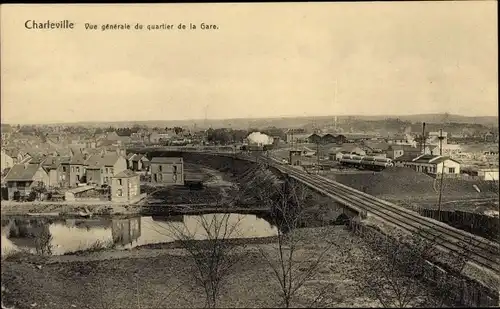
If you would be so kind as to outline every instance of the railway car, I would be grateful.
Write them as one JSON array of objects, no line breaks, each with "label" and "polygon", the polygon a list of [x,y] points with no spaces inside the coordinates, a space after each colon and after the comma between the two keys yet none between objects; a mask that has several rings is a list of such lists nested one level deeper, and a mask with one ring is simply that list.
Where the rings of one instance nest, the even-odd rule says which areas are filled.
[{"label": "railway car", "polygon": [[240,150],[245,151],[263,151],[264,149],[265,148],[261,145],[242,145],[240,148]]},{"label": "railway car", "polygon": [[347,166],[355,167],[359,169],[381,170],[394,165],[391,159],[385,158],[381,158],[370,156],[347,155],[343,155],[339,160],[340,164]]},{"label": "railway car", "polygon": [[344,156],[343,154],[339,160],[339,161],[342,165],[353,166],[357,166],[361,164],[361,161],[363,157],[361,156],[349,154],[345,154]]}]

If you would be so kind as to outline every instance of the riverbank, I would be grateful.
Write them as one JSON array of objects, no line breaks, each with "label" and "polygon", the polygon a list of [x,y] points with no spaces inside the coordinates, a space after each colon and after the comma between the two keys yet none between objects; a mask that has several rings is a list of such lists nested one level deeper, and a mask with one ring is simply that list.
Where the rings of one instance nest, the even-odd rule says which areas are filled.
[{"label": "riverbank", "polygon": [[[172,243],[138,248],[124,251],[112,250],[64,256],[13,258],[2,262],[2,284],[6,289],[2,296],[5,305],[20,308],[46,307],[55,308],[158,308],[199,308],[204,306],[204,295],[192,278],[193,266],[189,255],[183,248],[172,248]],[[279,286],[268,263],[264,258],[262,252],[275,257],[276,243],[268,243],[273,239],[263,239],[258,243],[240,240],[236,252],[240,260],[231,270],[226,280],[223,284],[218,307],[228,308],[233,307],[279,307]],[[358,290],[349,275],[355,265],[351,265],[345,258],[345,252],[335,249],[327,252],[317,273],[305,283],[303,289],[299,290],[294,305],[301,307],[311,304],[323,288],[330,286],[325,292],[325,301],[336,307],[368,307],[379,306],[376,300],[368,297]],[[303,229],[296,232],[301,234],[302,240],[296,252],[297,263],[310,264],[328,245],[326,239],[333,241],[340,248],[350,246],[352,236],[343,226],[310,229]],[[271,263],[278,262],[273,257]]]},{"label": "riverbank", "polygon": [[207,204],[198,204],[194,205],[190,204],[168,205],[129,205],[125,206],[91,205],[58,205],[50,204],[12,205],[1,205],[1,217],[49,217],[72,218],[103,217],[113,216],[114,218],[121,217],[151,216],[154,215],[162,216],[185,215],[197,215],[213,213],[232,213],[262,215],[269,213],[269,209],[264,207],[250,206],[246,207],[226,206],[219,206]]}]

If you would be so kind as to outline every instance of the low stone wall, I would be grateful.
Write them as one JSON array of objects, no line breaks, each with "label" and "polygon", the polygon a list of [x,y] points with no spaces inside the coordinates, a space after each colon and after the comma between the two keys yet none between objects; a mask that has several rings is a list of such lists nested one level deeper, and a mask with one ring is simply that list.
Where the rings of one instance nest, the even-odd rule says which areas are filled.
[{"label": "low stone wall", "polygon": [[[451,290],[454,291],[455,302],[468,307],[498,307],[500,304],[500,298],[499,291],[495,291],[485,286],[480,283],[461,274],[459,278],[448,271],[430,261],[425,261],[426,265],[424,266],[426,274],[425,279],[431,286],[437,282],[446,282],[452,286]],[[368,235],[378,237],[387,237],[383,232],[372,226],[368,226],[362,222],[355,220],[350,220],[349,227],[353,233],[361,237],[365,237]]]}]

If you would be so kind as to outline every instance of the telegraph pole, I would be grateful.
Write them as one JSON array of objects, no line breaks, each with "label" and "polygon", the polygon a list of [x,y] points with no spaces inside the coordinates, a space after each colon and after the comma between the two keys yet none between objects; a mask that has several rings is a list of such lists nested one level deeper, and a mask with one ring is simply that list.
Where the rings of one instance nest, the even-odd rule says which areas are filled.
[{"label": "telegraph pole", "polygon": [[316,148],[317,154],[316,152],[317,158],[317,174],[319,174],[320,163],[319,148],[319,142],[317,142],[316,145],[317,147]]},{"label": "telegraph pole", "polygon": [[441,206],[442,196],[443,184],[444,174],[445,164],[443,160],[443,165],[441,173],[440,184],[438,200],[438,220],[441,221]]}]

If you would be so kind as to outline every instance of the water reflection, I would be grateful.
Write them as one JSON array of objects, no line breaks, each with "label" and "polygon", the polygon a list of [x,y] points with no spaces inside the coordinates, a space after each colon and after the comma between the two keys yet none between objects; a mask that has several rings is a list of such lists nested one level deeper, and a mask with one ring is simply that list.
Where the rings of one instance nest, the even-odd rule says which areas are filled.
[{"label": "water reflection", "polygon": [[125,249],[148,244],[172,242],[182,237],[187,237],[198,240],[218,238],[252,238],[273,236],[277,234],[277,228],[266,221],[253,215],[231,214],[207,214],[195,216],[141,217],[122,219],[69,219],[65,220],[49,218],[23,219],[2,219],[2,256],[8,251],[22,249],[45,255],[59,255],[84,250],[90,250],[105,247],[114,247],[120,249]]}]

